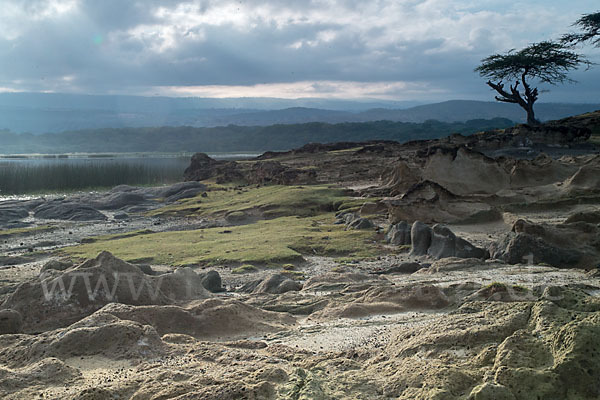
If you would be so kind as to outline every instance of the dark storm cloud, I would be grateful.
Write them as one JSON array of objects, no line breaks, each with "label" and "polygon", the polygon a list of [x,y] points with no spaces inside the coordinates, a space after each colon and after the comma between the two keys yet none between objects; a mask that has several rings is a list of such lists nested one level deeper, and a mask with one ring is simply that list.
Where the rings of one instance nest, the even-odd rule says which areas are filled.
[{"label": "dark storm cloud", "polygon": [[[476,6],[469,1],[426,0],[365,2],[352,0],[295,2],[279,0],[197,1],[43,0],[33,1],[5,0],[7,5],[0,12],[0,22],[7,26],[0,34],[0,89],[135,93],[161,92],[161,87],[277,85],[282,91],[288,83],[308,82],[306,89],[313,95],[329,95],[353,85],[362,89],[357,94],[402,98],[411,87],[413,96],[484,97],[489,94],[481,86],[483,81],[471,71],[483,56],[560,34],[580,14],[592,9],[592,1],[576,1],[567,6],[552,2],[533,1],[517,10],[498,0],[487,0]],[[598,69],[577,75],[586,88],[594,86],[587,83],[598,79]],[[554,91],[567,99],[586,92],[581,88],[569,87]],[[515,30],[513,26],[529,26],[527,32]]]}]

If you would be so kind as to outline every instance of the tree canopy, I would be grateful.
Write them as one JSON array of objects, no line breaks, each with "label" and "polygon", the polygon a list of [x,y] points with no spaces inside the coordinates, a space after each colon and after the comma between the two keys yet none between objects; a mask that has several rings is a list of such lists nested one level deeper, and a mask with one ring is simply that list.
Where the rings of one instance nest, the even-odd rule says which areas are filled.
[{"label": "tree canopy", "polygon": [[[550,41],[535,43],[518,51],[514,49],[504,54],[494,54],[482,60],[480,65],[474,70],[482,76],[489,78],[487,84],[500,95],[495,97],[497,101],[518,104],[527,112],[527,123],[534,125],[539,123],[535,118],[533,107],[538,98],[539,93],[538,89],[531,87],[529,80],[533,80],[554,85],[560,83],[573,81],[568,76],[568,72],[577,68],[583,64],[590,65],[589,61],[583,56],[569,49],[567,44]],[[511,85],[509,90],[505,90],[503,81],[515,81],[515,85]],[[521,92],[519,85],[523,87]]]},{"label": "tree canopy", "polygon": [[600,12],[585,15],[576,21],[572,26],[577,26],[580,30],[580,32],[576,32],[563,35],[560,41],[565,44],[573,45],[585,42],[589,42],[596,47],[600,47]]},{"label": "tree canopy", "polygon": [[567,75],[569,71],[577,68],[582,64],[589,64],[586,58],[570,50],[563,44],[550,41],[545,41],[533,44],[519,51],[511,50],[504,54],[494,54],[482,60],[482,64],[475,69],[481,76],[500,81],[527,78],[533,78],[545,83],[554,84],[573,81]]}]

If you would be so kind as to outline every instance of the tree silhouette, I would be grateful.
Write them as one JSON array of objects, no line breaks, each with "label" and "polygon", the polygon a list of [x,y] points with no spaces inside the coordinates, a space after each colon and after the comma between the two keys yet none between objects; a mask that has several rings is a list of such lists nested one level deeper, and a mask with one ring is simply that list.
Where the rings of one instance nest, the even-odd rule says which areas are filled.
[{"label": "tree silhouette", "polygon": [[[482,60],[480,65],[474,70],[482,76],[490,79],[486,83],[500,95],[494,98],[501,102],[517,104],[527,112],[527,125],[538,125],[539,121],[535,118],[534,103],[538,100],[539,92],[537,88],[531,86],[530,81],[535,80],[553,85],[566,82],[573,82],[566,74],[571,70],[576,69],[582,64],[590,64],[585,57],[571,51],[567,45],[550,41],[535,43],[518,51],[513,49],[504,54],[494,54]],[[504,88],[504,80],[515,81],[514,85],[509,85],[509,89]]]},{"label": "tree silhouette", "polygon": [[585,15],[576,21],[573,25],[578,27],[582,32],[570,33],[562,36],[561,41],[563,44],[574,45],[585,42],[589,42],[596,47],[600,47],[600,12]]}]

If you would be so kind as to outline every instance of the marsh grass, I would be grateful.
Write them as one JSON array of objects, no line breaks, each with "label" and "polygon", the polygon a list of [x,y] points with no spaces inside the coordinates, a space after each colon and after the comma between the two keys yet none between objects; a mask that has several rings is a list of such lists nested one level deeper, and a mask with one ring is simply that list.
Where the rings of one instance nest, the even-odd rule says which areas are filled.
[{"label": "marsh grass", "polygon": [[66,192],[75,190],[105,188],[111,187],[122,184],[150,185],[176,182],[182,179],[184,167],[176,163],[151,165],[151,163],[135,163],[117,160],[79,163],[62,162],[33,164],[18,162],[0,162],[0,195],[12,195],[47,192]]}]

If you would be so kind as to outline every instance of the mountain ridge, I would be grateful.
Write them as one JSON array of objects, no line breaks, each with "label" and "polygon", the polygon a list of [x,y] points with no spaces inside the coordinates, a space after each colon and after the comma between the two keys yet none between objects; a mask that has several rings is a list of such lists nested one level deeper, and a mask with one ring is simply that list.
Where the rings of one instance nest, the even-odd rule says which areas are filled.
[{"label": "mountain ridge", "polygon": [[[417,105],[407,108],[398,108],[398,102],[367,102],[335,100],[304,99],[292,100],[264,98],[251,98],[229,99],[75,95],[18,93],[0,93],[0,129],[5,129],[18,133],[30,133],[37,134],[79,130],[113,128],[135,128],[157,126],[175,126],[214,127],[231,125],[248,126],[267,126],[277,124],[294,124],[314,122],[332,123],[387,121],[420,123],[430,120],[445,122],[464,122],[475,119],[505,118],[517,122],[525,122],[525,113],[516,105],[502,103],[471,100],[451,100],[435,103]],[[538,118],[543,121],[559,119],[600,109],[600,104],[556,103],[539,103],[536,108]],[[286,107],[281,108],[261,109],[261,107],[274,107],[278,105]],[[333,108],[313,107],[309,105],[331,106]],[[244,106],[249,108],[237,108],[232,106]]]}]

